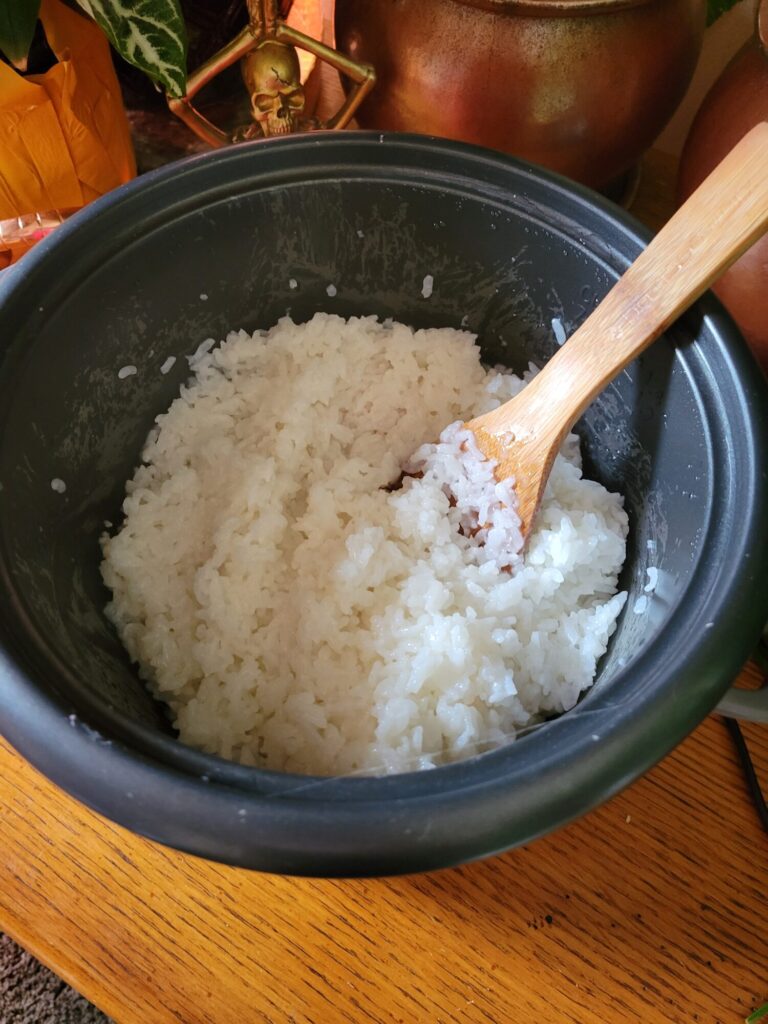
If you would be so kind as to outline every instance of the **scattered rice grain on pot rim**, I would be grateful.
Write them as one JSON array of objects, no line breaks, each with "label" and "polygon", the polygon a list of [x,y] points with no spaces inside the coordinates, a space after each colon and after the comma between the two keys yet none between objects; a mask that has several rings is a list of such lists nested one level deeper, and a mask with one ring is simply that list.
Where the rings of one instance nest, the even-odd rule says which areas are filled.
[{"label": "scattered rice grain on pot rim", "polygon": [[[627,595],[616,592],[628,525],[621,497],[582,477],[578,441],[570,436],[556,462],[536,526],[523,559],[511,565],[512,534],[486,538],[482,547],[462,530],[462,508],[445,493],[460,487],[455,457],[462,421],[496,406],[521,389],[524,381],[508,373],[483,368],[472,334],[448,329],[414,331],[398,323],[320,314],[300,327],[283,318],[269,333],[233,332],[218,348],[203,344],[189,361],[194,376],[151,432],[124,502],[125,520],[117,536],[103,535],[103,577],[114,596],[106,611],[155,694],[171,705],[183,742],[246,764],[315,774],[383,773],[432,767],[503,743],[542,713],[566,711],[591,683]],[[400,490],[383,491],[406,464],[424,476],[406,478]]]}]

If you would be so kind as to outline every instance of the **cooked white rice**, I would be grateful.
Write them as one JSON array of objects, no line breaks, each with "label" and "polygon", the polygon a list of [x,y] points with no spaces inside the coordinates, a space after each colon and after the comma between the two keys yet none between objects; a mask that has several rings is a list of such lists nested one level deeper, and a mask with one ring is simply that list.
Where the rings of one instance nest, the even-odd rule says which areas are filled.
[{"label": "cooked white rice", "polygon": [[[616,592],[628,523],[621,497],[582,477],[578,441],[571,437],[556,462],[538,519],[523,559],[517,557],[516,515],[485,469],[458,466],[459,423],[434,444],[444,427],[495,407],[524,386],[519,377],[482,367],[473,335],[448,329],[414,331],[398,323],[320,315],[302,326],[284,318],[269,333],[233,333],[216,349],[204,344],[190,361],[194,378],[157,422],[127,492],[124,523],[116,537],[103,537],[103,578],[114,594],[106,611],[154,692],[172,707],[182,741],[245,764],[314,774],[385,773],[430,767],[504,743],[542,714],[568,710],[591,682],[627,595]],[[467,521],[466,493],[454,508],[447,492],[458,494],[474,472],[487,473],[477,492],[486,506]],[[424,473],[393,492],[382,491],[404,467]]]}]

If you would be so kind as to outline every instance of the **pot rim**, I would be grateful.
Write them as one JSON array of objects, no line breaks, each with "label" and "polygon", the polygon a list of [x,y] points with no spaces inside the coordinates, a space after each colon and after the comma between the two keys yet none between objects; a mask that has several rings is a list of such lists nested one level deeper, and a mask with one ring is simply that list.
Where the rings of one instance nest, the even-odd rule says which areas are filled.
[{"label": "pot rim", "polygon": [[[73,707],[71,699],[57,694],[40,665],[27,665],[12,642],[0,641],[0,732],[51,780],[92,808],[140,834],[197,855],[250,868],[316,876],[382,874],[439,868],[492,854],[551,831],[595,807],[645,772],[688,734],[714,706],[748,654],[768,613],[768,594],[760,585],[768,573],[768,496],[761,475],[768,460],[768,397],[757,367],[730,320],[711,296],[695,306],[704,319],[706,358],[695,343],[677,352],[713,423],[713,497],[706,538],[712,557],[699,562],[685,595],[653,641],[602,690],[589,693],[579,708],[544,726],[538,733],[536,758],[525,758],[531,737],[437,771],[378,778],[318,778],[247,769],[192,750],[177,741],[134,724],[130,733],[115,714],[106,725]],[[0,335],[12,341],[28,307],[36,309],[42,284],[62,261],[75,261],[83,272],[140,233],[150,233],[204,201],[345,173],[385,182],[392,176],[437,188],[464,186],[492,203],[527,187],[543,208],[566,223],[596,227],[617,274],[646,244],[651,234],[600,196],[551,173],[491,151],[445,140],[373,131],[292,136],[242,145],[177,162],[125,185],[87,207],[41,243],[0,281]],[[47,649],[13,603],[8,614],[44,655]],[[5,565],[0,562],[2,590],[16,597]],[[730,559],[717,558],[725,545]]]},{"label": "pot rim", "polygon": [[596,14],[611,14],[658,2],[658,0],[452,0],[456,3],[493,13],[527,16],[569,17]]}]

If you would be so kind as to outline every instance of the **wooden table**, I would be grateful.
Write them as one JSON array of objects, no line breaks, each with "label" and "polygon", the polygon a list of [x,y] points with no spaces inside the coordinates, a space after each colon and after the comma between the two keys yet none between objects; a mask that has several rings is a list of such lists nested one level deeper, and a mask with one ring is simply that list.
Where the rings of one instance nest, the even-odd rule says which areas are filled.
[{"label": "wooden table", "polygon": [[[712,717],[655,770],[590,816],[534,844],[486,862],[430,875],[384,880],[326,881],[288,879],[221,867],[154,845],[103,819],[66,797],[0,741],[0,926],[121,1024],[407,1024],[571,1022],[577,1024],[641,1021],[645,1024],[728,1024],[739,1021],[768,998],[768,937],[766,925],[768,850],[722,722]],[[669,211],[671,166],[656,156],[648,164],[635,210],[656,227]],[[768,778],[768,728],[746,728],[760,777]]]}]

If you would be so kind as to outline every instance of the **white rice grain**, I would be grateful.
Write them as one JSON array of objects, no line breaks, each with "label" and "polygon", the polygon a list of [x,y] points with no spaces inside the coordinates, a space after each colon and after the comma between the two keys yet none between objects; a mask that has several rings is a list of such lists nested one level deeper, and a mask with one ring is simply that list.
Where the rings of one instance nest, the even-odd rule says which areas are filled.
[{"label": "white rice grain", "polygon": [[[571,437],[555,463],[540,513],[522,558],[513,495],[495,482],[489,463],[464,451],[463,421],[498,405],[523,388],[522,379],[483,367],[472,334],[448,329],[415,331],[401,324],[320,314],[301,326],[283,318],[268,334],[232,333],[219,347],[205,342],[190,361],[194,377],[155,425],[127,491],[124,523],[116,537],[103,536],[103,578],[114,594],[107,612],[152,691],[171,706],[183,742],[247,765],[318,774],[387,773],[430,767],[501,745],[540,716],[570,709],[589,686],[627,596],[617,592],[617,576],[624,559],[627,522],[621,498],[582,478],[578,445]],[[406,464],[416,473],[393,492],[384,490]]]},{"label": "white rice grain", "polygon": [[658,577],[659,575],[657,567],[649,567],[646,571],[648,577],[648,581],[644,588],[644,592],[647,594],[653,593],[655,591],[658,584]]},{"label": "white rice grain", "polygon": [[566,333],[560,318],[552,318],[551,323],[556,342],[559,346],[563,345],[567,339]]}]

